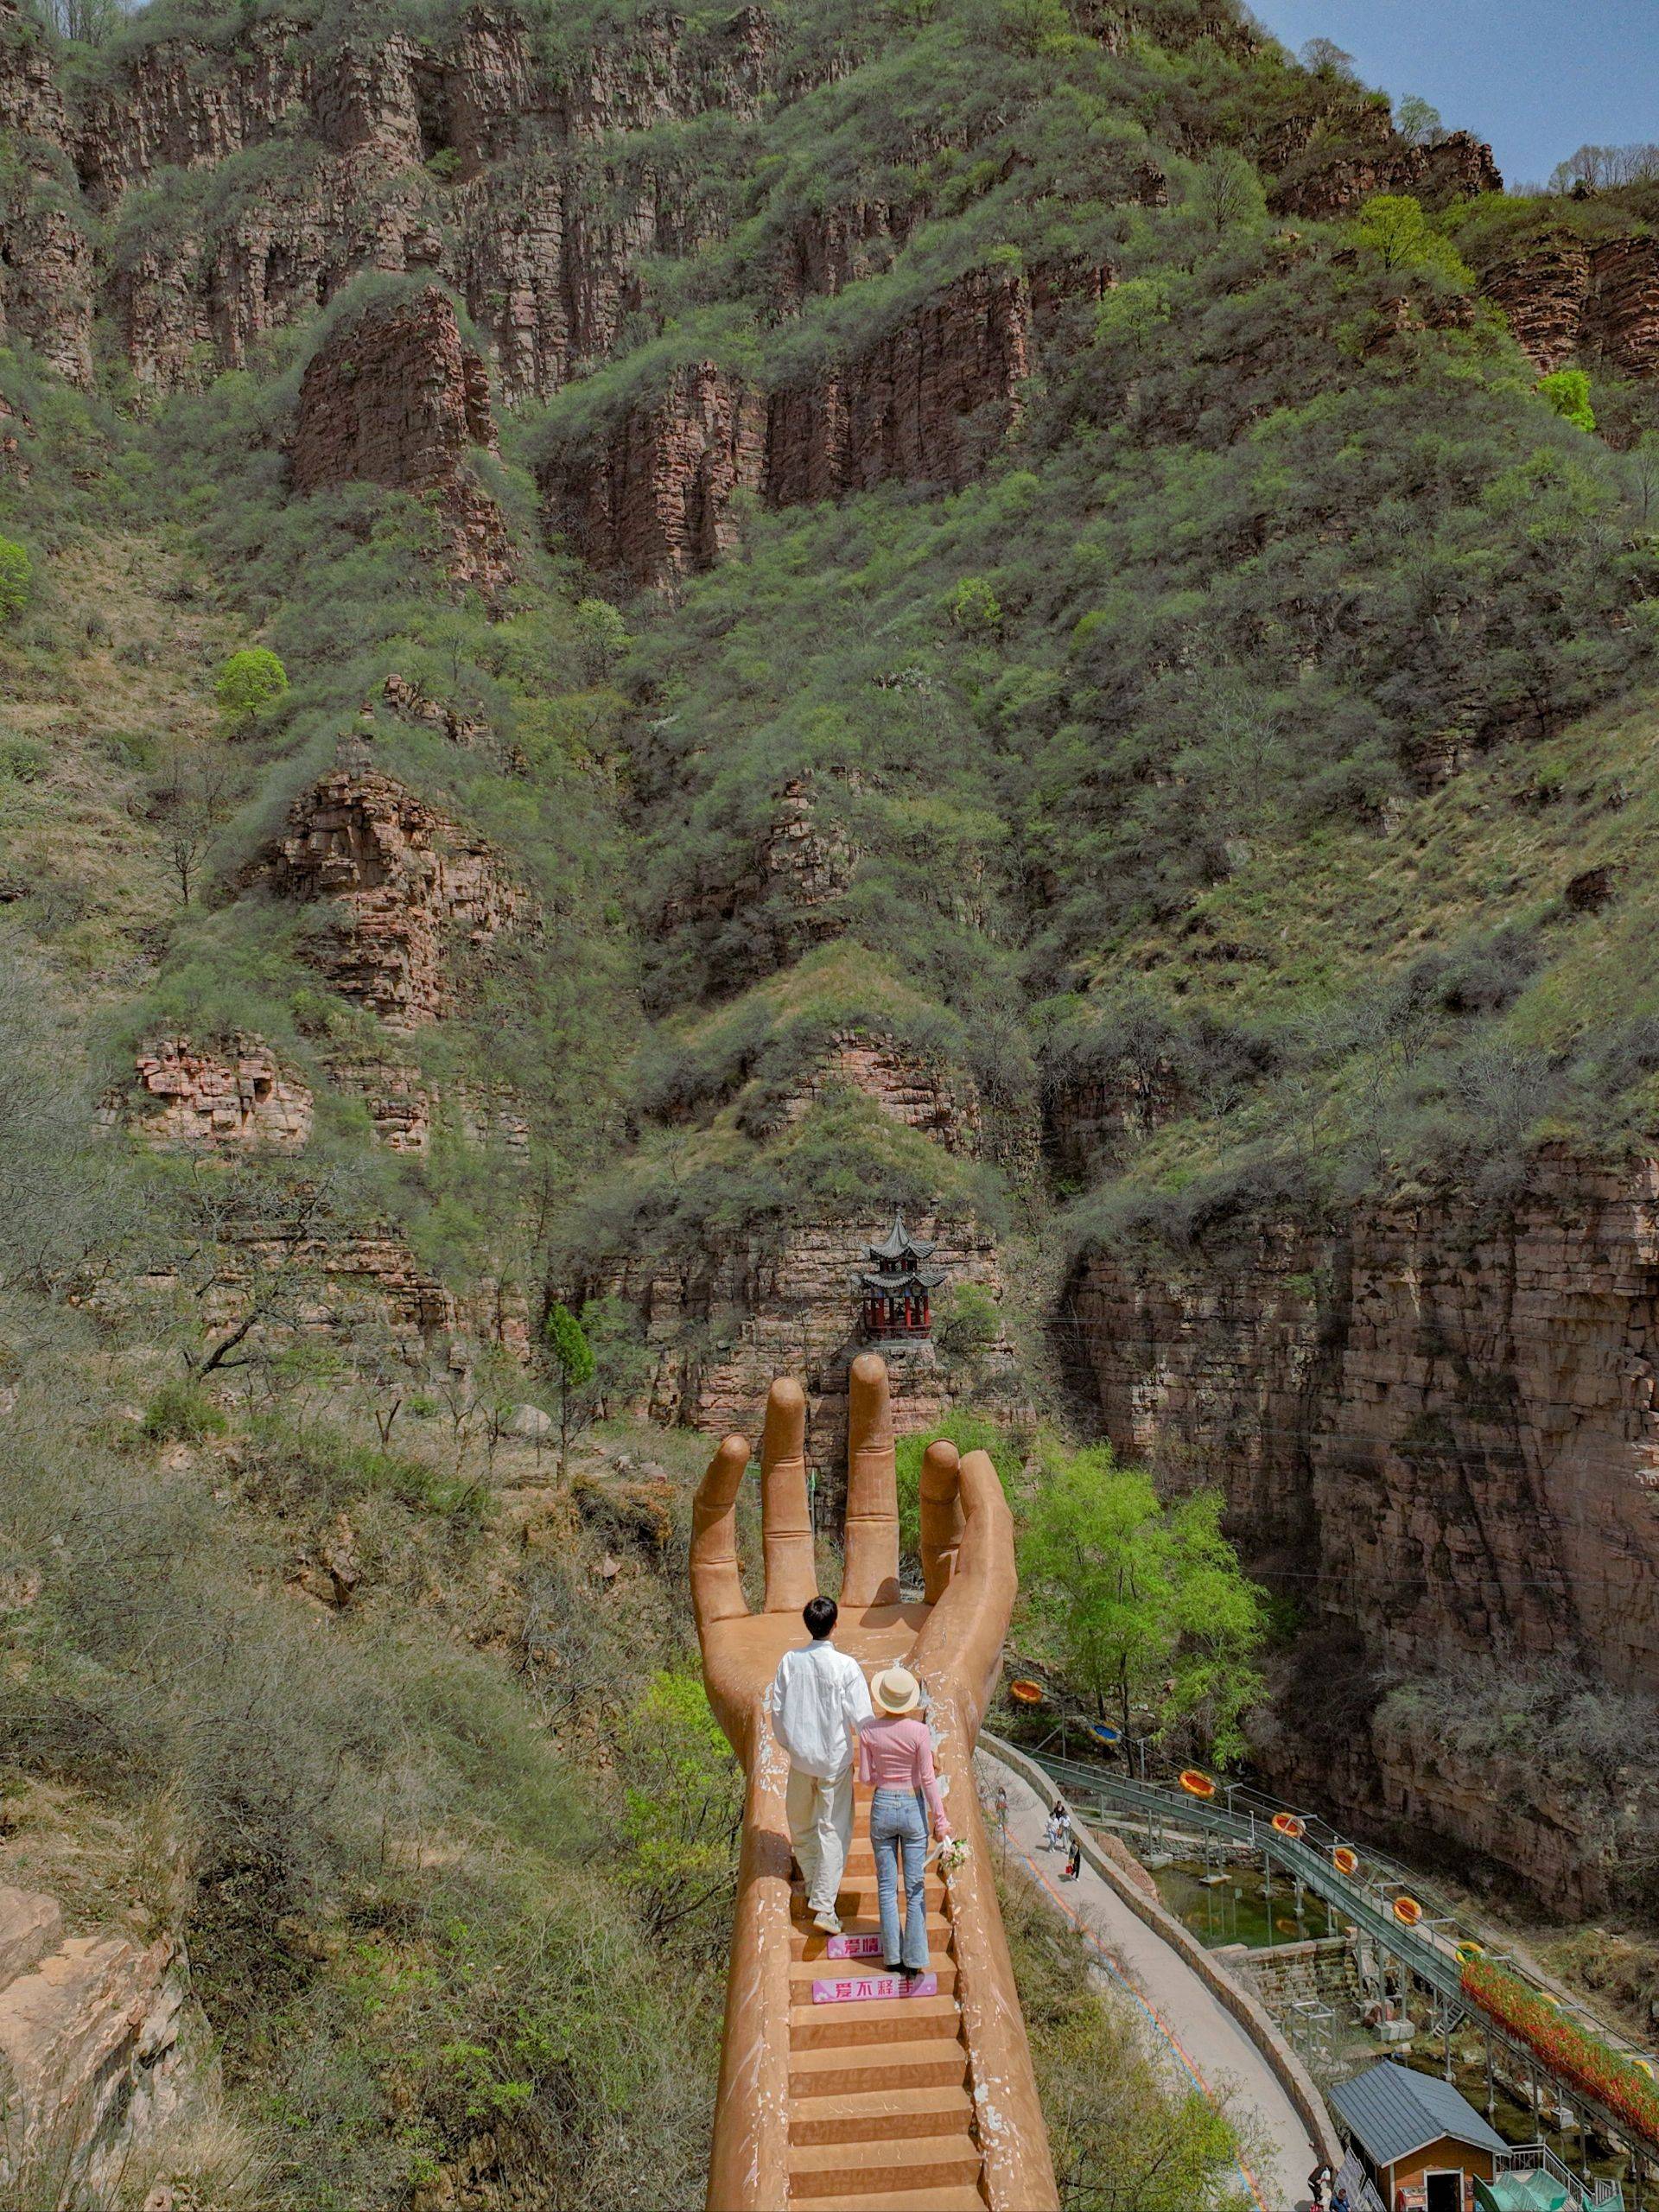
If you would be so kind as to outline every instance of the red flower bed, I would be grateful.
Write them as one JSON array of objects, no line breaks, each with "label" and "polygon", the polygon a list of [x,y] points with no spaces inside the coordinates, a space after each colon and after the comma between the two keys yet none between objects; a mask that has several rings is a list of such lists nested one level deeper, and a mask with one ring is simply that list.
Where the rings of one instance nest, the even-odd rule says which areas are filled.
[{"label": "red flower bed", "polygon": [[1592,2099],[1649,2142],[1659,2145],[1659,2087],[1630,2058],[1615,2050],[1521,1979],[1479,1956],[1462,1964],[1462,1986],[1465,1997],[1528,2048],[1558,2076]]}]

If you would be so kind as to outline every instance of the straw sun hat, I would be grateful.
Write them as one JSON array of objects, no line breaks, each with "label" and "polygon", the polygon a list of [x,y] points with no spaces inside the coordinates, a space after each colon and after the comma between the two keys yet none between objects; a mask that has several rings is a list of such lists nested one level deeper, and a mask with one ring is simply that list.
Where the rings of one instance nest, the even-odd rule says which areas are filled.
[{"label": "straw sun hat", "polygon": [[885,1669],[873,1678],[871,1687],[874,1701],[881,1712],[896,1716],[912,1713],[919,1707],[922,1696],[921,1688],[916,1677],[903,1668],[894,1665]]}]

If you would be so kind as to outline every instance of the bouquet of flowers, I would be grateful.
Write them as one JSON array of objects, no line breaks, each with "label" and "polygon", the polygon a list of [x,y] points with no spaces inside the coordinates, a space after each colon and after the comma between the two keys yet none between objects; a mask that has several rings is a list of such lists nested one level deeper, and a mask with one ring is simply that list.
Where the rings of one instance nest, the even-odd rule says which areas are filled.
[{"label": "bouquet of flowers", "polygon": [[941,1875],[947,1878],[957,1872],[966,1862],[969,1856],[969,1847],[963,1839],[953,1836],[942,1842],[938,1848],[938,1862]]}]

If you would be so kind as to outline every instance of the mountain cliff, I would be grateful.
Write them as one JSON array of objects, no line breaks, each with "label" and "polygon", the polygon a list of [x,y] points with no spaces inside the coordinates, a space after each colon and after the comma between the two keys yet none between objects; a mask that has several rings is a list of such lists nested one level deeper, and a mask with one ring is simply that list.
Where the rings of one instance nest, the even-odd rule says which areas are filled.
[{"label": "mountain cliff", "polygon": [[[1607,1745],[1654,1689],[1659,1293],[1653,1165],[1659,1007],[1644,849],[1653,810],[1659,334],[1649,186],[1548,200],[1505,196],[1487,149],[1461,132],[1413,138],[1340,67],[1301,67],[1228,0],[955,0],[931,10],[829,3],[684,16],[665,8],[154,1],[93,50],[0,0],[0,528],[1,777],[0,922],[65,1035],[16,1047],[86,1068],[54,1162],[25,1178],[48,1217],[7,1246],[6,1289],[139,1338],[200,1385],[304,1392],[309,1358],[385,1397],[512,1408],[556,1301],[594,1319],[612,1408],[706,1429],[745,1422],[776,1369],[805,1372],[814,1470],[834,1479],[863,1249],[901,1207],[947,1272],[933,1339],[895,1360],[896,1417],[912,1429],[969,1404],[1106,1437],[1174,1485],[1209,1478],[1281,1611],[1283,1692],[1262,1753],[1349,1815],[1404,1820],[1558,1903],[1596,1906],[1629,1883],[1643,1803]],[[1508,1669],[1602,1734],[1530,1770],[1528,1815],[1500,1830],[1435,1748],[1434,1712],[1458,1709],[1474,1769],[1507,1755],[1480,1669]],[[1308,1725],[1307,1665],[1341,1684],[1341,1744]],[[274,653],[286,682],[238,690],[233,660]]]}]

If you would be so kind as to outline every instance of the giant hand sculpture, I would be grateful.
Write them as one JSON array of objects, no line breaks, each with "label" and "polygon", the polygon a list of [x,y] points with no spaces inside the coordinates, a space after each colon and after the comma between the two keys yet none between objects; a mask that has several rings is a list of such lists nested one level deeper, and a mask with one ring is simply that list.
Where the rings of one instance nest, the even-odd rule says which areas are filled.
[{"label": "giant hand sculpture", "polygon": [[[924,1455],[920,1502],[925,1602],[901,1603],[894,1451],[885,1362],[865,1353],[851,1369],[844,1570],[836,1640],[870,1670],[898,1661],[924,1681],[953,1827],[970,1846],[968,1861],[950,1880],[960,2001],[968,2037],[987,2191],[994,2211],[1038,2212],[1058,2201],[975,1792],[971,1755],[998,1668],[1016,1586],[1011,1517],[990,1458],[938,1441]],[[690,1557],[693,1601],[710,1705],[747,1773],[746,1817],[709,2189],[711,2212],[777,2212],[788,2200],[790,1848],[783,1802],[787,1765],[773,1739],[764,1700],[783,1653],[805,1641],[800,1610],[818,1588],[804,1459],[805,1398],[798,1382],[779,1379],[770,1391],[761,1449],[764,1610],[751,1614],[742,1594],[735,1544],[736,1499],[750,1453],[746,1439],[729,1436],[720,1446],[696,1494]]]}]

